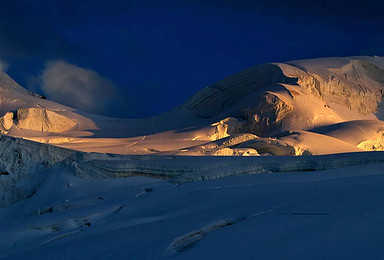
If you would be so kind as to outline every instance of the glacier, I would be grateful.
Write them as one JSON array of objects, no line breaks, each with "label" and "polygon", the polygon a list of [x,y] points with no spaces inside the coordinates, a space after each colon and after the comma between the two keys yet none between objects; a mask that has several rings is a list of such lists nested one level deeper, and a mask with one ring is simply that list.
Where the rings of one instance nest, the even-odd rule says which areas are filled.
[{"label": "glacier", "polygon": [[339,258],[352,259],[382,259],[381,247],[384,241],[383,208],[384,162],[384,125],[383,121],[384,59],[376,56],[315,59],[258,65],[236,74],[203,89],[180,106],[166,113],[146,119],[122,119],[97,116],[55,103],[21,87],[5,73],[0,74],[0,259],[275,259],[288,258],[311,259]]}]

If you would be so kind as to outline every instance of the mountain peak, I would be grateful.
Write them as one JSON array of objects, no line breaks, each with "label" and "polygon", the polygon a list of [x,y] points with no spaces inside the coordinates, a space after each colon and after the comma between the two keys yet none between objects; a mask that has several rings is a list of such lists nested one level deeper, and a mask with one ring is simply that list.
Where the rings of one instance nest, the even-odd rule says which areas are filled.
[{"label": "mountain peak", "polygon": [[127,154],[228,155],[290,155],[319,154],[373,150],[384,150],[384,124],[382,120],[384,113],[382,102],[384,91],[384,57],[361,57],[340,57],[261,64],[228,77],[203,89],[179,107],[161,115],[144,119],[118,119],[96,116],[69,108],[42,98],[21,87],[5,73],[0,73],[0,89],[3,93],[0,109],[4,116],[0,119],[1,129],[6,134],[88,152],[103,152]]}]

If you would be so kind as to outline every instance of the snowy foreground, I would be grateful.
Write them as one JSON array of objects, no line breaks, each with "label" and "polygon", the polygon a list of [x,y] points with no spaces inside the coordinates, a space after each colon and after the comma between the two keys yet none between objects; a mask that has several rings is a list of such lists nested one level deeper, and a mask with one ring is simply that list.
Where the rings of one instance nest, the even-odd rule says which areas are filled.
[{"label": "snowy foreground", "polygon": [[[284,157],[170,157],[162,156],[138,157],[72,153],[60,148],[2,136],[1,142],[8,142],[6,148],[2,147],[2,159],[10,151],[17,152],[21,163],[16,165],[11,159],[0,164],[14,173],[0,175],[1,184],[5,186],[7,178],[18,176],[7,184],[18,188],[21,193],[33,190],[31,194],[19,194],[6,193],[2,198],[8,200],[8,207],[0,209],[0,259],[161,259],[165,258],[200,259],[278,259],[289,258],[312,259],[377,259],[381,257],[384,237],[384,157],[382,152],[371,152],[322,156]],[[43,157],[47,148],[57,161],[48,162],[32,167],[39,154]],[[31,178],[31,168],[37,170],[38,180]],[[13,151],[12,144],[16,141],[20,151]]]}]

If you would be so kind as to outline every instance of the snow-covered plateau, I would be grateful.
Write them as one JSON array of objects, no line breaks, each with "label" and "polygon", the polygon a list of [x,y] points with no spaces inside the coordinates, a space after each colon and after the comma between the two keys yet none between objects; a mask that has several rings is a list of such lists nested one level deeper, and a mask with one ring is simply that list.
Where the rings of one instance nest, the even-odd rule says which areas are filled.
[{"label": "snow-covered plateau", "polygon": [[312,259],[381,259],[384,239],[384,129],[382,100],[384,88],[384,57],[347,57],[273,63],[255,66],[203,89],[180,106],[166,113],[146,119],[118,119],[93,115],[52,102],[21,87],[5,73],[0,73],[0,223],[0,259],[279,259],[287,258]]}]

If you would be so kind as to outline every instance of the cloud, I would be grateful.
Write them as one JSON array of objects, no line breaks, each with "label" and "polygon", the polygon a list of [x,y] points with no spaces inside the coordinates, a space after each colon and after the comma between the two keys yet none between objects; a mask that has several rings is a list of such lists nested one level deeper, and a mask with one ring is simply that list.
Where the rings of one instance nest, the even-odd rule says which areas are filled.
[{"label": "cloud", "polygon": [[7,62],[0,60],[0,72],[6,72],[9,67],[9,64]]},{"label": "cloud", "polygon": [[117,86],[110,80],[105,78],[96,72],[89,69],[82,68],[61,60],[47,62],[44,70],[39,78],[40,88],[46,95],[51,100],[85,111],[98,114],[110,114],[118,107],[121,100]]}]

